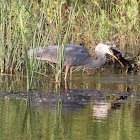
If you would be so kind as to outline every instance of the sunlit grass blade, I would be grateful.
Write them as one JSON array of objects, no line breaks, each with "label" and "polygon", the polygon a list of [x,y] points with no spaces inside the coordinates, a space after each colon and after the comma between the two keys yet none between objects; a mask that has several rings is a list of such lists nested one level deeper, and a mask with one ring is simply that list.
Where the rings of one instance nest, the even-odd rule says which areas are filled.
[{"label": "sunlit grass blade", "polygon": [[62,17],[61,12],[62,14],[62,8],[61,10],[63,2],[62,0],[62,3],[58,6],[60,6],[57,10],[58,19],[57,19],[59,34],[59,35],[58,39],[59,37],[58,46],[57,59],[58,63],[57,61],[56,72],[56,82],[61,82],[62,80],[62,74],[64,62],[65,54],[65,50],[67,43],[70,33],[70,32],[72,25],[73,22],[75,17],[75,9],[77,5],[77,0],[75,3],[74,8],[73,6],[70,10],[70,13],[68,17],[68,20],[66,24],[67,28],[66,29],[65,34],[62,40],[63,33],[62,35],[62,31],[63,25]]},{"label": "sunlit grass blade", "polygon": [[4,51],[5,53],[4,46],[4,30],[5,26],[4,19],[4,14],[5,6],[5,2],[1,2],[0,7],[0,67],[1,73],[4,72]]},{"label": "sunlit grass blade", "polygon": [[27,78],[27,91],[31,90],[30,89],[30,78],[29,67],[30,69],[28,61],[28,56],[26,44],[25,40],[24,29],[22,17],[22,9],[20,12],[20,21],[21,29],[22,39],[24,50],[25,58],[26,64]]}]

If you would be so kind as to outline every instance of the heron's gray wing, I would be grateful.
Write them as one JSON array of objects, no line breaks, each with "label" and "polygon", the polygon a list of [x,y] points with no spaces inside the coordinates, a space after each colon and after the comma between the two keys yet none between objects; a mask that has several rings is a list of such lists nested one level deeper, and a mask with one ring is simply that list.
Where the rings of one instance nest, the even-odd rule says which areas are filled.
[{"label": "heron's gray wing", "polygon": [[86,48],[82,46],[76,45],[75,45],[71,47],[67,47],[65,51],[65,56],[64,65],[75,66],[81,66],[85,65],[85,59],[86,61],[89,57],[90,59],[90,56]]},{"label": "heron's gray wing", "polygon": [[38,53],[37,55],[38,59],[52,62],[57,63],[57,50],[58,46],[52,46],[50,47],[44,48],[44,50],[43,51]]},{"label": "heron's gray wing", "polygon": [[42,47],[28,50],[28,59],[30,56],[33,57],[37,59],[49,61],[56,63],[57,63],[57,50],[58,46],[53,46],[45,48]]},{"label": "heron's gray wing", "polygon": [[31,57],[32,57],[36,58],[38,53],[42,53],[44,49],[45,48],[39,47],[41,48],[36,48],[28,50],[27,54],[28,52],[28,58]]},{"label": "heron's gray wing", "polygon": [[[86,60],[90,58],[90,56],[86,48],[82,46],[70,44],[66,46],[65,51],[64,65],[75,66],[82,66],[86,64],[87,62]],[[44,60],[52,62],[57,63],[57,52],[58,46],[52,46],[45,48],[33,49],[29,50],[28,53],[28,57],[30,57],[30,55],[37,54],[37,59]]]}]

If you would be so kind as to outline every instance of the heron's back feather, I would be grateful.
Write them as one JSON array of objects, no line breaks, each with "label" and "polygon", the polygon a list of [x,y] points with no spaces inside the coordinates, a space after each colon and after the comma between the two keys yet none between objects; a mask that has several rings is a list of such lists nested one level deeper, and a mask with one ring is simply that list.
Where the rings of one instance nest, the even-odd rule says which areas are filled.
[{"label": "heron's back feather", "polygon": [[[74,66],[78,66],[85,65],[84,62],[86,59],[90,57],[90,56],[86,48],[82,46],[78,45],[68,44],[65,49],[64,65]],[[57,63],[58,63],[58,61],[57,52],[59,55],[58,50],[58,46],[50,46],[46,48],[40,48],[30,49],[28,52],[28,57],[33,56],[38,59],[52,62]]]}]

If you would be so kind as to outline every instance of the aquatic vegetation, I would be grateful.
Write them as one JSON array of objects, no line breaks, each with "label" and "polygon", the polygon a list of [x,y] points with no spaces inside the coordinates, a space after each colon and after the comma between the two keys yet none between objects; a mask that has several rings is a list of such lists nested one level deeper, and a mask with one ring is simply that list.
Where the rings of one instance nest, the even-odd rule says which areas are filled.
[{"label": "aquatic vegetation", "polygon": [[[69,0],[45,0],[33,1],[23,0],[15,1],[1,0],[0,7],[0,69],[1,73],[6,73],[10,74],[20,72],[27,76],[27,89],[30,89],[32,86],[32,79],[35,72],[41,73],[48,70],[49,65],[47,68],[45,62],[38,61],[32,59],[28,60],[27,55],[27,50],[31,48],[46,47],[50,45],[59,45],[60,47],[58,52],[60,55],[59,59],[60,63],[56,66],[50,63],[53,69],[55,76],[56,81],[60,82],[62,79],[63,62],[65,53],[65,47],[67,43],[77,44],[81,44],[85,46],[91,52],[96,44],[104,40],[107,40],[119,46],[122,51],[131,56],[139,56],[139,46],[138,42],[139,32],[139,25],[138,6],[139,2],[136,0],[129,1],[129,0],[112,1],[106,0],[86,0],[79,1]],[[58,76],[58,71],[61,73]]]}]

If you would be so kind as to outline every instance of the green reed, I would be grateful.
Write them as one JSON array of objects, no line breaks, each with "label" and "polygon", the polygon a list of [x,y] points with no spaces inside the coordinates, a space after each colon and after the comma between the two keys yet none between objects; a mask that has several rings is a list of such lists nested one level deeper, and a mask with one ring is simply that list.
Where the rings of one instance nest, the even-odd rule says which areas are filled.
[{"label": "green reed", "polygon": [[24,29],[22,17],[22,10],[20,13],[20,17],[21,31],[23,41],[21,42],[23,42],[24,50],[25,58],[26,64],[27,78],[27,92],[30,88],[29,84],[30,86],[30,76],[32,75],[29,75],[29,68],[28,57],[27,50],[26,41],[25,43],[26,39],[25,41]]},{"label": "green reed", "polygon": [[62,3],[63,5],[65,1],[60,1],[62,2],[58,5],[57,10],[57,21],[58,37],[58,45],[57,58],[57,62],[58,60],[56,67],[56,73],[55,77],[56,75],[55,79],[56,77],[56,82],[61,82],[62,80],[62,75],[64,62],[65,54],[65,48],[67,44],[71,29],[71,27],[73,23],[75,16],[75,10],[77,3],[77,1],[75,2],[73,7],[70,9],[68,19],[66,23],[65,24],[65,28],[64,26],[65,30],[63,35],[62,31],[63,32],[62,28],[63,28],[62,12]]},{"label": "green reed", "polygon": [[0,21],[1,19],[0,30],[0,41],[1,45],[0,50],[0,64],[1,72],[3,72],[4,68],[4,52],[3,54],[4,46],[4,7],[3,9],[4,5],[2,2],[0,6],[1,11],[0,12],[1,12],[1,16]]}]

